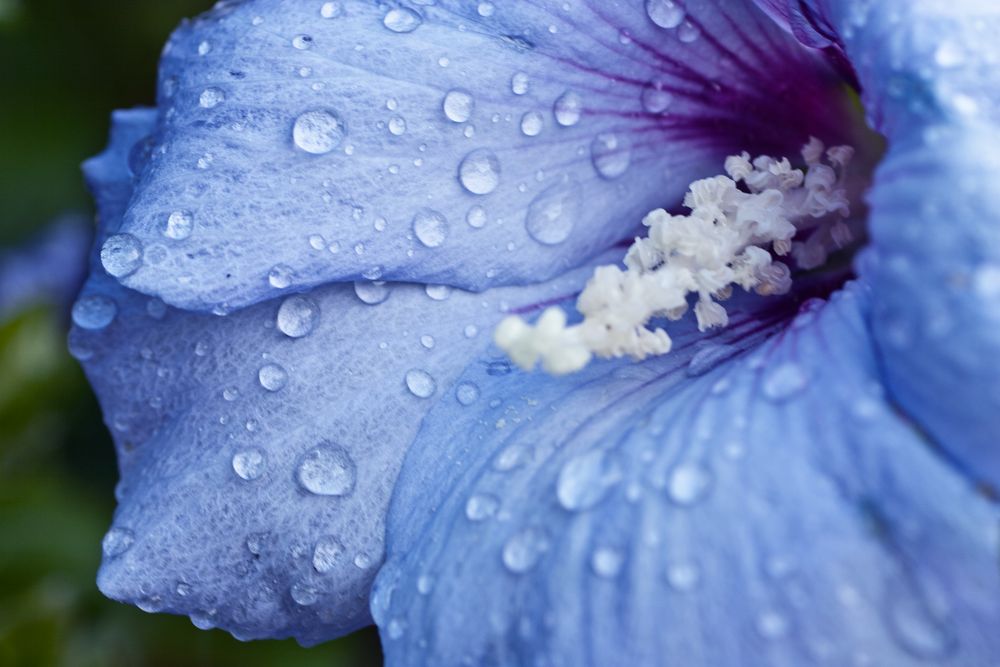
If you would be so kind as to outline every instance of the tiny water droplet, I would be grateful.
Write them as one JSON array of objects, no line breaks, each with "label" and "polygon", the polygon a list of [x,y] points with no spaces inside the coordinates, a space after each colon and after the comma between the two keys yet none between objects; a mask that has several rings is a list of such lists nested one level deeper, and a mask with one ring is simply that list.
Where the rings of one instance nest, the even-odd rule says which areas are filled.
[{"label": "tiny water droplet", "polygon": [[450,121],[457,123],[462,123],[468,121],[472,114],[474,109],[474,99],[472,95],[465,90],[454,89],[447,92],[443,101],[443,109],[446,116]]},{"label": "tiny water droplet", "polygon": [[294,144],[300,149],[308,153],[317,155],[329,153],[341,143],[346,133],[346,127],[339,115],[334,112],[326,110],[312,110],[300,114],[294,121],[292,132]]},{"label": "tiny water droplet", "polygon": [[528,92],[530,83],[528,75],[523,72],[516,72],[511,79],[511,90],[516,95],[523,95]]},{"label": "tiny water droplet", "polygon": [[617,178],[626,172],[631,162],[631,149],[624,140],[614,133],[601,133],[594,138],[591,144],[591,158],[593,166],[600,176],[607,179],[613,179]]},{"label": "tiny water droplet", "polygon": [[104,329],[114,320],[117,314],[117,305],[111,298],[101,295],[92,295],[82,297],[73,305],[71,317],[74,323],[81,328],[94,331]]},{"label": "tiny water droplet", "polygon": [[405,374],[405,384],[409,391],[415,396],[419,398],[428,398],[434,394],[436,390],[436,383],[433,377],[425,371],[420,369],[412,369]]},{"label": "tiny water droplet", "polygon": [[697,564],[690,562],[679,562],[668,565],[667,570],[667,579],[668,583],[675,591],[682,592],[687,592],[693,590],[699,585],[701,577],[701,571]]},{"label": "tiny water droplet", "polygon": [[294,276],[294,270],[290,267],[282,263],[271,268],[268,274],[268,281],[271,286],[277,289],[284,289],[289,287],[292,283]]},{"label": "tiny water droplet", "polygon": [[474,205],[468,211],[466,215],[466,221],[469,226],[478,229],[484,227],[487,221],[487,215],[485,210],[482,206]]},{"label": "tiny water droplet", "polygon": [[102,541],[102,551],[105,557],[109,559],[119,556],[131,548],[134,542],[134,535],[131,530],[124,528],[111,528],[105,535]]},{"label": "tiny water droplet", "polygon": [[519,574],[527,572],[534,567],[549,548],[549,539],[547,534],[543,529],[536,527],[530,527],[513,535],[505,544],[502,551],[502,559],[504,564],[512,573]]},{"label": "tiny water droplet", "polygon": [[352,458],[342,446],[323,443],[304,454],[298,463],[296,477],[302,488],[312,494],[327,496],[341,496],[349,494],[353,490],[356,479],[356,466]]},{"label": "tiny water droplet", "polygon": [[319,591],[315,585],[311,582],[306,580],[301,580],[294,583],[290,589],[290,594],[293,600],[298,604],[302,606],[310,606],[316,603],[319,599]]},{"label": "tiny water droplet", "polygon": [[174,240],[182,240],[187,238],[191,235],[193,228],[193,217],[191,213],[186,211],[174,211],[168,215],[162,231],[163,235]]},{"label": "tiny water droplet", "polygon": [[605,497],[609,489],[621,480],[621,470],[604,450],[594,450],[574,457],[564,464],[559,473],[556,486],[557,499],[562,507],[570,511],[582,511],[595,506]]},{"label": "tiny water droplet", "polygon": [[579,121],[582,115],[583,104],[580,95],[572,91],[567,91],[557,98],[553,107],[553,113],[558,124],[564,127],[570,127],[576,125]]},{"label": "tiny water droplet", "polygon": [[772,610],[768,610],[759,615],[756,622],[756,629],[758,633],[762,638],[770,640],[776,640],[782,638],[787,634],[789,627],[788,621],[784,615]]},{"label": "tiny water droplet", "polygon": [[258,372],[258,378],[262,387],[268,391],[272,392],[276,392],[282,389],[287,383],[288,377],[288,373],[281,365],[270,363],[262,366]]},{"label": "tiny water droplet", "polygon": [[690,463],[679,464],[672,472],[668,484],[668,492],[671,499],[680,506],[692,506],[704,500],[710,490],[713,480],[711,472],[700,464]]},{"label": "tiny water droplet", "polygon": [[293,37],[292,42],[293,47],[299,50],[306,50],[312,47],[313,39],[310,35],[301,34]]},{"label": "tiny water droplet", "polygon": [[495,515],[500,506],[500,502],[498,498],[490,494],[474,494],[468,498],[465,508],[465,514],[468,520],[475,522],[483,521],[490,518]]},{"label": "tiny water droplet", "polygon": [[406,131],[406,122],[401,116],[395,116],[390,119],[387,126],[390,133],[395,136],[402,136]]},{"label": "tiny water droplet", "polygon": [[363,302],[370,305],[376,305],[382,303],[389,297],[390,291],[390,287],[383,281],[358,281],[354,283],[354,288],[356,296]]},{"label": "tiny water droplet", "polygon": [[102,264],[106,272],[114,277],[123,277],[131,274],[140,268],[142,261],[142,245],[138,239],[131,234],[124,233],[113,235],[107,238],[102,247],[100,256]]},{"label": "tiny water droplet", "polygon": [[325,536],[318,539],[313,552],[312,563],[315,570],[320,573],[326,573],[332,571],[345,553],[346,550],[343,544],[334,536]]},{"label": "tiny water droplet", "polygon": [[203,90],[199,97],[199,105],[203,108],[209,109],[213,108],[221,103],[225,100],[225,94],[220,88],[210,87]]},{"label": "tiny water droplet", "polygon": [[391,31],[398,33],[408,33],[414,31],[421,25],[422,21],[421,17],[415,12],[407,8],[393,8],[386,13],[383,19],[383,25]]},{"label": "tiny water droplet", "polygon": [[544,117],[540,112],[534,111],[529,111],[522,116],[520,124],[520,129],[525,136],[532,137],[537,136],[542,131],[544,124]]},{"label": "tiny water droplet", "polygon": [[439,285],[429,284],[425,286],[425,292],[428,297],[436,301],[445,301],[451,296],[452,288],[446,285]]},{"label": "tiny water droplet", "polygon": [[456,389],[456,397],[459,403],[464,406],[470,405],[479,399],[480,391],[478,386],[470,382],[461,382]]},{"label": "tiny water droplet", "polygon": [[581,187],[574,181],[569,181],[551,186],[536,196],[529,204],[525,220],[525,226],[528,233],[535,241],[544,245],[558,245],[568,238],[578,217],[581,198]]},{"label": "tiny water droplet", "polygon": [[763,392],[766,397],[775,402],[785,401],[800,393],[808,386],[809,380],[807,373],[799,364],[792,362],[784,362],[768,371],[763,383]]},{"label": "tiny water droplet", "polygon": [[641,102],[643,109],[649,113],[658,114],[662,113],[669,107],[673,100],[673,95],[664,89],[665,83],[659,80],[652,80],[646,84],[641,93]]},{"label": "tiny water droplet", "polygon": [[342,4],[338,1],[333,1],[329,2],[325,2],[321,7],[320,13],[323,18],[335,18],[341,15],[342,9]]},{"label": "tiny water droplet", "polygon": [[605,578],[614,578],[619,574],[624,563],[624,554],[619,550],[608,547],[600,547],[592,554],[591,561],[591,566],[594,572],[599,576]]},{"label": "tiny water droplet", "polygon": [[429,575],[421,575],[417,581],[417,591],[422,595],[426,595],[430,593],[433,588],[434,582],[434,578]]},{"label": "tiny water droplet", "polygon": [[646,0],[645,6],[647,14],[654,24],[660,27],[667,29],[676,28],[683,20],[685,16],[685,11],[677,1],[673,0]]},{"label": "tiny water droplet", "polygon": [[415,235],[422,245],[429,248],[436,248],[442,245],[447,237],[449,229],[448,223],[444,215],[437,211],[427,208],[422,208],[416,212],[412,221],[412,227]]}]

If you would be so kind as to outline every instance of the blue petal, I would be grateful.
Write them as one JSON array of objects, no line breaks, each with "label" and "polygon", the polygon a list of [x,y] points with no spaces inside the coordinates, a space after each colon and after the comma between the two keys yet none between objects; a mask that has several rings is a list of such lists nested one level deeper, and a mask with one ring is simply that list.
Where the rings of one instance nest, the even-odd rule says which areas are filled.
[{"label": "blue petal", "polygon": [[837,39],[858,70],[870,123],[887,137],[890,146],[869,195],[872,254],[861,268],[875,290],[872,323],[889,388],[895,401],[975,478],[1000,488],[1000,382],[1000,184],[1000,43],[1000,15],[995,4],[966,0],[946,4],[926,1],[895,0],[888,2],[810,3],[814,19],[832,39]]},{"label": "blue petal", "polygon": [[[822,58],[779,29],[748,0],[689,3],[687,12],[674,2],[566,3],[559,0],[494,4],[457,1],[382,4],[352,0],[325,4],[261,0],[227,4],[178,30],[166,47],[161,67],[159,141],[126,216],[122,230],[156,252],[141,265],[113,271],[129,286],[189,310],[228,310],[274,297],[279,291],[267,278],[275,266],[288,267],[295,289],[360,278],[442,283],[469,289],[542,280],[560,273],[634,233],[640,218],[653,207],[674,204],[693,177],[716,173],[724,155],[738,150],[795,151],[811,133],[833,141],[852,131],[842,85]],[[180,235],[167,231],[170,214],[189,215],[194,226]]]},{"label": "blue petal", "polygon": [[[809,304],[790,326],[747,322],[735,348],[689,348],[642,366],[601,365],[572,380],[515,374],[497,379],[470,367],[462,381],[477,383],[482,395],[472,407],[439,405],[428,415],[403,467],[389,515],[387,563],[376,580],[372,608],[382,634],[388,665],[659,665],[922,665],[929,661],[966,667],[995,664],[1000,657],[1000,572],[996,569],[998,509],[937,455],[884,397],[867,326],[869,291],[852,283],[825,305]],[[758,345],[753,338],[781,333]]]},{"label": "blue petal", "polygon": [[[383,553],[385,511],[400,463],[424,413],[437,401],[453,402],[450,386],[471,358],[481,355],[503,311],[566,295],[581,282],[578,274],[530,288],[492,290],[478,295],[442,287],[375,283],[336,285],[255,305],[225,317],[174,310],[158,299],[127,290],[97,267],[76,304],[70,345],[96,390],[116,444],[121,474],[114,525],[106,536],[98,584],[106,595],[147,609],[189,615],[199,627],[219,626],[242,638],[291,636],[309,645],[369,624],[368,591]],[[116,231],[133,180],[126,156],[143,153],[152,124],[147,111],[118,112],[109,148],[85,167],[101,206],[102,238]]]}]

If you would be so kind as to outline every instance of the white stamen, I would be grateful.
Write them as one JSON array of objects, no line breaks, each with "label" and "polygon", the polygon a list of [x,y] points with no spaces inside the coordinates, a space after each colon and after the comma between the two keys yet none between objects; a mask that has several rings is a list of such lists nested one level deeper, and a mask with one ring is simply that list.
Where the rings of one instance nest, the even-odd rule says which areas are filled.
[{"label": "white stamen", "polygon": [[[664,329],[647,327],[653,318],[679,319],[688,311],[688,294],[699,295],[694,309],[699,331],[728,325],[729,316],[720,302],[730,298],[734,284],[762,295],[783,295],[791,289],[791,271],[785,263],[773,260],[767,246],[777,255],[792,254],[801,269],[813,268],[826,261],[827,253],[850,242],[853,234],[843,221],[828,221],[830,214],[849,215],[849,204],[843,184],[845,170],[854,152],[850,146],[835,146],[824,152],[829,164],[823,164],[824,144],[814,137],[801,150],[808,172],[793,168],[789,160],[760,156],[752,160],[747,152],[725,159],[726,176],[717,176],[693,182],[683,202],[690,215],[672,215],[660,208],[650,212],[642,222],[649,229],[646,238],[636,238],[624,257],[625,270],[613,265],[599,266],[576,301],[583,320],[568,327],[565,312],[559,307],[546,308],[533,327],[518,316],[505,317],[494,334],[495,341],[521,369],[531,370],[540,360],[545,371],[555,375],[573,372],[585,367],[594,355],[604,358],[628,356],[637,360],[670,352],[672,341]],[[791,240],[801,230],[812,230],[804,242]]]}]

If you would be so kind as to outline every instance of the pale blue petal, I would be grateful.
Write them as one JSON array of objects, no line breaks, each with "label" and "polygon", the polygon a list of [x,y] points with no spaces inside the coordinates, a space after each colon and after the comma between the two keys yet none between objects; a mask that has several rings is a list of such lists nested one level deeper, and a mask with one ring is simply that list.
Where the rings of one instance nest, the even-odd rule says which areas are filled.
[{"label": "pale blue petal", "polygon": [[[165,48],[160,77],[160,137],[122,227],[146,249],[158,248],[139,266],[116,271],[126,285],[187,309],[229,311],[277,295],[268,275],[277,264],[291,269],[294,289],[359,278],[445,283],[469,289],[541,280],[556,275],[635,233],[640,217],[657,206],[674,205],[692,178],[717,172],[724,156],[744,149],[793,154],[811,133],[833,142],[854,133],[844,88],[820,54],[803,48],[747,0],[675,3],[659,0],[606,3],[553,0],[510,3],[448,1],[386,4],[348,0],[328,4],[260,0],[227,4],[179,29]],[[192,216],[190,235],[164,237],[168,218],[177,211]]]},{"label": "pale blue petal", "polygon": [[[97,583],[106,595],[147,609],[189,615],[199,627],[218,626],[242,638],[291,636],[309,645],[369,624],[368,591],[383,554],[384,518],[396,474],[424,413],[436,402],[454,402],[452,384],[471,359],[481,356],[503,311],[566,295],[581,282],[578,274],[530,288],[487,291],[481,294],[404,284],[340,284],[265,302],[225,317],[179,311],[156,299],[128,290],[96,268],[75,306],[70,346],[95,388],[117,448],[121,477],[114,523],[104,542],[104,559]],[[102,235],[115,232],[132,177],[124,157],[142,150],[151,127],[147,113],[117,113],[110,148],[86,167],[101,206]],[[308,299],[316,315],[311,321],[287,317],[296,299]]]},{"label": "pale blue petal", "polygon": [[772,336],[744,354],[753,337],[744,333],[729,354],[739,355],[712,368],[704,359],[728,356],[716,347],[692,356],[693,347],[640,366],[600,365],[570,379],[518,374],[492,378],[473,365],[462,380],[478,384],[482,396],[470,407],[440,405],[429,414],[403,468],[390,512],[388,561],[376,581],[372,604],[390,666],[525,665],[541,666],[620,665],[764,666],[861,665],[982,667],[1000,661],[997,508],[936,454],[884,397],[867,326],[869,294],[853,283],[824,305],[812,301],[790,326],[758,323],[756,336]]}]

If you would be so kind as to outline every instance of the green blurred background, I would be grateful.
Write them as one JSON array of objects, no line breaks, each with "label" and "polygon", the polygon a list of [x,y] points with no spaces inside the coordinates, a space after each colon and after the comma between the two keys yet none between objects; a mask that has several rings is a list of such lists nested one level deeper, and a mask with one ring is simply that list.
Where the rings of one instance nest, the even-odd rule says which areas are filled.
[{"label": "green blurred background", "polygon": [[[94,399],[75,361],[65,352],[66,304],[36,302],[0,320],[0,666],[165,666],[302,666],[381,665],[377,637],[372,629],[308,650],[289,641],[240,643],[221,631],[199,631],[184,618],[147,614],[102,598],[94,584],[102,536],[110,522],[117,474],[112,447]],[[78,164],[104,146],[111,109],[153,104],[157,57],[170,31],[184,16],[193,16],[212,5],[206,0],[0,0],[0,254],[39,235],[59,214],[72,210],[92,217],[92,206],[81,177]]]}]

